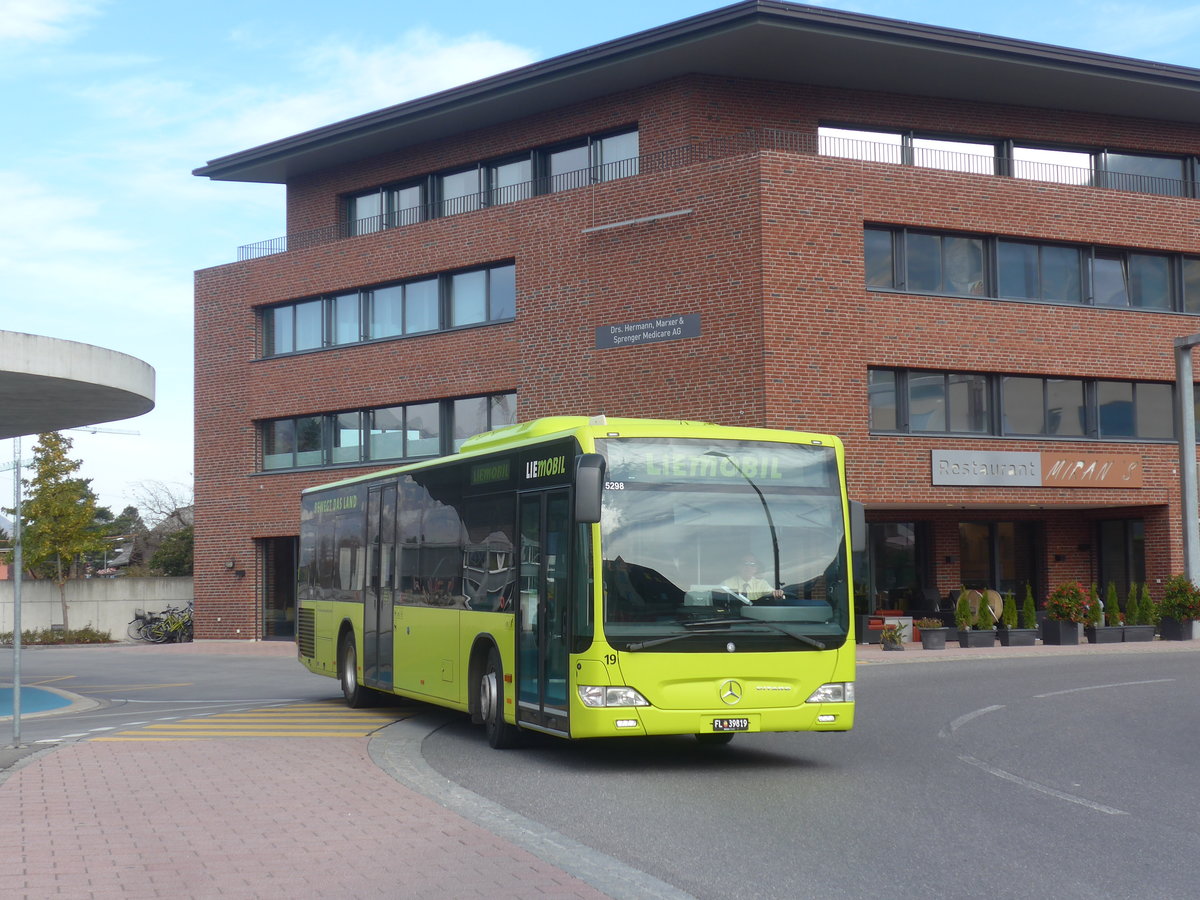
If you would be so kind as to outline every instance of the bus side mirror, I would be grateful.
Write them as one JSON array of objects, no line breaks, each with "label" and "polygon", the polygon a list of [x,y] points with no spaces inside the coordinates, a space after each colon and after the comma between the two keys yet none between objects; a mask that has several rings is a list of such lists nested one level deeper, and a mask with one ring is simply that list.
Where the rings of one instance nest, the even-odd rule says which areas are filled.
[{"label": "bus side mirror", "polygon": [[851,552],[856,553],[867,551],[867,529],[864,505],[860,502],[850,500],[849,504]]},{"label": "bus side mirror", "polygon": [[599,523],[601,516],[602,498],[607,460],[601,454],[589,453],[580,455],[576,460],[575,483],[575,522],[580,523]]}]

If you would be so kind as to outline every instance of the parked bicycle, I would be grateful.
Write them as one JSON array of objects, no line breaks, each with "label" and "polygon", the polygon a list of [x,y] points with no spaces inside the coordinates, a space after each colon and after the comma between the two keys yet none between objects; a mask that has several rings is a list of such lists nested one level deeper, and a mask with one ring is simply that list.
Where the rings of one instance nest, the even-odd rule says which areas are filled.
[{"label": "parked bicycle", "polygon": [[192,608],[190,604],[185,607],[170,607],[159,613],[135,610],[134,618],[129,624],[127,632],[131,639],[154,643],[189,642],[193,640],[193,631]]}]

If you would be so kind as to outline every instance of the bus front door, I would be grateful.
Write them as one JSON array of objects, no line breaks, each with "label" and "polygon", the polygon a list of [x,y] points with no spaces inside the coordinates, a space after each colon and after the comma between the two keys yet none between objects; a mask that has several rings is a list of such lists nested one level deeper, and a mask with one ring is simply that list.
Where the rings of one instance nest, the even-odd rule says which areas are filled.
[{"label": "bus front door", "polygon": [[393,686],[393,607],[396,563],[395,554],[396,545],[395,520],[397,490],[395,483],[371,487],[368,497],[367,518],[367,540],[368,556],[363,617],[363,683],[368,686],[390,690]]},{"label": "bus front door", "polygon": [[570,514],[568,493],[564,490],[522,495],[520,502],[520,586],[517,676],[518,720],[546,731],[568,735],[568,642]]}]

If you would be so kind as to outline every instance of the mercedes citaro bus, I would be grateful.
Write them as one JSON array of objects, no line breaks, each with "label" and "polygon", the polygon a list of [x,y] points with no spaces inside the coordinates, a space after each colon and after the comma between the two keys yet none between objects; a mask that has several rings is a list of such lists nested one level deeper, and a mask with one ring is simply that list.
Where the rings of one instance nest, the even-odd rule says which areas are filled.
[{"label": "mercedes citaro bus", "polygon": [[863,540],[862,506],[846,502],[843,444],[830,435],[674,421],[597,417],[550,417],[498,429],[466,440],[457,453],[307,490],[303,494],[298,580],[298,655],[309,670],[338,678],[349,706],[365,705],[380,693],[414,698],[469,713],[496,747],[512,746],[526,729],[568,738],[692,734],[703,742],[723,743],[739,732],[848,730],[853,726],[855,662],[851,553]]}]

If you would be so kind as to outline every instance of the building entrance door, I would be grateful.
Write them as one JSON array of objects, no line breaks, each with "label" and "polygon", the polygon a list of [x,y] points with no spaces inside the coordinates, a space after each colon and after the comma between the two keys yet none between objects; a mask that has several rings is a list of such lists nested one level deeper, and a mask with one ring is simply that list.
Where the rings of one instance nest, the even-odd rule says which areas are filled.
[{"label": "building entrance door", "polygon": [[1011,592],[1019,601],[1024,595],[1025,585],[1029,584],[1037,595],[1044,547],[1042,523],[1029,521],[980,521],[959,523],[960,553],[960,580],[964,587],[980,590],[991,589],[1003,594]]},{"label": "building entrance door", "polygon": [[263,639],[277,639],[290,640],[295,638],[296,604],[296,564],[299,538],[291,537],[263,539],[261,543],[264,564],[263,605]]}]

